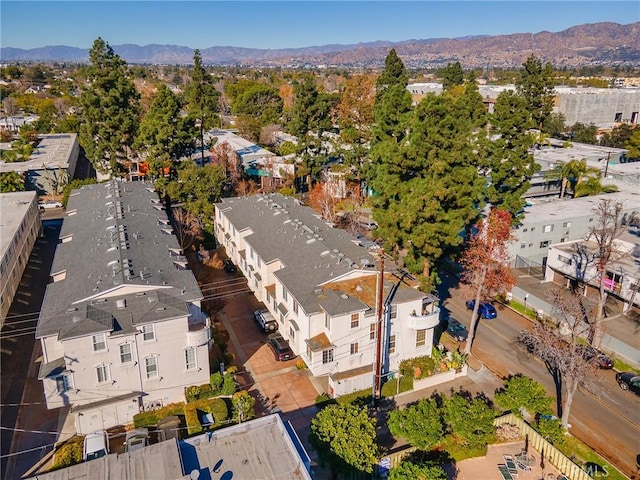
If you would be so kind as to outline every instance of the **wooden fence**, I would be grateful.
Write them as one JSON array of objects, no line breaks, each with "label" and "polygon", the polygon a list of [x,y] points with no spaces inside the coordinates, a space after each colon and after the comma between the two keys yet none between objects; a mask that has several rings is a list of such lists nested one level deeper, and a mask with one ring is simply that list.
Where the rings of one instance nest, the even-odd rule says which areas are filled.
[{"label": "wooden fence", "polygon": [[581,468],[549,442],[526,422],[512,413],[497,418],[493,421],[495,426],[499,426],[505,424],[510,424],[518,427],[522,436],[528,435],[529,445],[539,452],[544,452],[545,460],[550,462],[555,468],[571,480],[589,480],[593,478],[585,471]]}]

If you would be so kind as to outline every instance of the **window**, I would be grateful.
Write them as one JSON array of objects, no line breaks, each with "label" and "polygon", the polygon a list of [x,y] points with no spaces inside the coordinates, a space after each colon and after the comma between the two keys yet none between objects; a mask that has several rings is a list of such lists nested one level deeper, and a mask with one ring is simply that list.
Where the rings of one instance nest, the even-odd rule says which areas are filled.
[{"label": "window", "polygon": [[110,381],[110,375],[109,366],[104,364],[97,367],[96,368],[97,380],[99,384],[105,383]]},{"label": "window", "polygon": [[568,238],[566,237],[564,237],[560,239],[560,243],[564,243],[568,241]]},{"label": "window", "polygon": [[540,248],[548,248],[550,243],[550,241],[546,240],[548,241],[544,241],[540,242]]},{"label": "window", "polygon": [[390,318],[392,319],[396,319],[397,317],[397,305],[391,305],[390,308]]},{"label": "window", "polygon": [[326,312],[325,315],[325,328],[328,330],[330,330],[330,318],[328,314]]},{"label": "window", "polygon": [[326,349],[328,350],[323,350],[322,355],[322,363],[325,364],[332,362],[334,357],[333,353],[334,353],[333,349]]},{"label": "window", "polygon": [[535,231],[535,227],[532,227],[531,230],[532,232]]},{"label": "window", "polygon": [[567,265],[572,265],[572,259],[568,257],[566,257],[562,255],[558,255],[557,259],[562,263],[563,263]]},{"label": "window", "polygon": [[293,300],[293,310],[297,316],[298,313],[298,309],[299,305],[297,301],[295,300]]},{"label": "window", "polygon": [[351,315],[351,328],[358,328],[359,324],[359,314],[357,313]]},{"label": "window", "polygon": [[288,300],[288,294],[287,290],[283,287],[283,299],[286,303]]},{"label": "window", "polygon": [[522,249],[526,248],[526,244],[525,243],[521,243],[520,246],[521,250]]},{"label": "window", "polygon": [[571,222],[569,221],[565,222],[563,222],[563,228],[567,228],[571,227]]},{"label": "window", "polygon": [[390,335],[389,340],[389,347],[388,351],[391,355],[391,353],[395,353],[396,349],[396,335],[394,334],[395,335]]},{"label": "window", "polygon": [[421,347],[425,345],[426,343],[426,329],[416,330],[416,347]]},{"label": "window", "polygon": [[554,225],[550,224],[548,225],[543,226],[543,233],[549,233],[553,231],[554,229]]},{"label": "window", "polygon": [[350,354],[352,355],[357,354],[359,350],[359,346],[358,342],[354,342],[350,344]]},{"label": "window", "polygon": [[376,337],[376,323],[371,323],[370,326],[370,332],[369,336],[370,340],[374,340]]},{"label": "window", "polygon": [[92,337],[93,347],[93,351],[99,351],[106,350],[106,345],[105,334],[103,333],[101,334],[93,335]]},{"label": "window", "polygon": [[122,344],[119,346],[120,356],[120,363],[123,364],[129,363],[133,361],[132,355],[131,344],[129,343],[124,343],[126,344]]},{"label": "window", "polygon": [[623,114],[622,112],[617,112],[616,114],[615,112],[614,122],[618,123],[622,122],[622,118]]},{"label": "window", "polygon": [[186,370],[193,370],[197,368],[197,361],[196,350],[194,347],[190,347],[185,350],[185,360]]},{"label": "window", "polygon": [[64,393],[69,390],[73,388],[73,384],[71,376],[72,375],[66,374],[56,377],[56,387],[58,393]]},{"label": "window", "polygon": [[291,341],[295,341],[295,331],[293,327],[290,327],[290,339]]},{"label": "window", "polygon": [[145,358],[145,363],[146,379],[158,378],[158,372],[157,357],[154,356]]},{"label": "window", "polygon": [[143,339],[145,341],[153,340],[155,339],[155,335],[154,326],[152,325],[145,325],[142,327]]},{"label": "window", "polygon": [[523,231],[524,232],[528,232],[528,228],[524,228]]}]

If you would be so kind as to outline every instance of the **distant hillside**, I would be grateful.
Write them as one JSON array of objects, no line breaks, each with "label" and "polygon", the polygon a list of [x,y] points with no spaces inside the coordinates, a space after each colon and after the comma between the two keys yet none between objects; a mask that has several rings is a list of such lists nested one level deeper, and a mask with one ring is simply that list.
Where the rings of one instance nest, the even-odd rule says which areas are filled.
[{"label": "distant hillside", "polygon": [[[498,67],[519,67],[529,55],[533,54],[557,66],[608,65],[624,65],[640,66],[640,22],[625,25],[604,22],[575,26],[560,32],[523,33],[494,36],[472,36],[449,39],[445,38],[391,42],[382,41],[347,45],[328,45],[289,49],[257,49],[226,46],[218,46],[201,49],[203,61],[210,65],[247,65],[262,66],[271,65],[284,66],[289,65],[366,66],[375,67],[382,66],[390,48],[394,47],[407,67],[440,66],[457,60],[465,67],[491,66]],[[114,51],[130,64],[192,64],[193,49],[183,46],[154,44],[143,46],[127,44],[113,45]],[[27,61],[38,62],[88,62],[88,49],[64,46],[49,46],[27,50],[7,47],[0,48],[0,57],[3,62]]]}]

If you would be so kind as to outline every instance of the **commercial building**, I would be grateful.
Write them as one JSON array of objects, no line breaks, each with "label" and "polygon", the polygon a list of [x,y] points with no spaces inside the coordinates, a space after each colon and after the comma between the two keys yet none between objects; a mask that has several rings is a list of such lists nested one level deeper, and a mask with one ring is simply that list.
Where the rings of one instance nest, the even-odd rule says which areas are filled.
[{"label": "commercial building", "polygon": [[523,267],[528,263],[532,265],[542,265],[546,264],[551,245],[566,243],[584,239],[596,220],[594,209],[600,201],[605,199],[621,203],[623,207],[622,213],[625,218],[630,218],[631,214],[640,214],[640,193],[635,189],[606,194],[570,199],[555,199],[537,202],[526,207],[524,218],[515,230],[516,240],[509,245],[509,252],[516,267]]},{"label": "commercial building", "polygon": [[71,193],[52,267],[51,282],[47,288],[35,335],[41,342],[43,357],[38,377],[43,381],[44,396],[49,409],[70,405],[77,432],[84,433],[131,422],[135,413],[185,399],[184,387],[209,382],[209,319],[200,309],[202,294],[178,243],[161,203],[153,189],[143,183],[112,181],[105,183],[86,186]]},{"label": "commercial building", "polygon": [[[327,376],[330,395],[341,395],[372,386],[374,364],[379,358],[383,375],[396,371],[403,359],[432,354],[434,328],[439,324],[439,308],[437,299],[418,290],[408,275],[389,261],[385,262],[384,282],[379,267],[384,256],[366,249],[346,231],[334,228],[308,207],[301,206],[295,199],[277,194],[225,199],[216,205],[215,222],[215,236],[229,256],[245,275],[254,294],[278,320],[280,333],[288,340],[292,349],[306,364],[314,376]],[[381,338],[381,355],[376,356],[377,338]]]},{"label": "commercial building", "polygon": [[64,134],[47,134],[38,136],[39,141],[35,149],[26,161],[6,162],[0,161],[0,174],[13,171],[23,174],[25,178],[25,185],[27,189],[37,191],[38,195],[59,194],[67,183],[74,179],[75,171],[79,154],[79,145],[76,133],[66,133]]},{"label": "commercial building", "polygon": [[[640,88],[617,88],[567,87],[559,86],[554,89],[555,94],[554,113],[563,113],[566,125],[573,125],[578,122],[589,125],[593,124],[601,128],[612,128],[616,124],[621,123],[638,124],[640,120],[639,116],[640,108]],[[500,93],[506,90],[515,90],[515,85],[479,85],[479,91],[488,110],[492,112],[496,100]],[[438,94],[442,92],[442,84],[431,82],[429,83],[414,83],[407,86],[415,102],[419,101],[428,93]]]},{"label": "commercial building", "polygon": [[16,192],[14,193],[0,193],[0,220],[1,224],[0,245],[0,328],[3,324],[26,266],[32,249],[41,227],[41,223],[36,192]]}]

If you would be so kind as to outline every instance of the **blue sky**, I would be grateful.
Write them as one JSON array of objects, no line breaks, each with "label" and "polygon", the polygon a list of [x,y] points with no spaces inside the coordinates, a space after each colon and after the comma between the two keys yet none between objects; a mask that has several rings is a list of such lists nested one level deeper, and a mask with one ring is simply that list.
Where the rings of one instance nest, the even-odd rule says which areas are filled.
[{"label": "blue sky", "polygon": [[216,1],[28,1],[1,0],[0,5],[0,45],[4,47],[31,48],[53,45],[65,45],[86,48],[99,36],[112,45],[131,43],[141,45],[154,44],[171,44],[203,49],[213,46],[229,46],[259,48],[290,48],[331,44],[348,44],[381,40],[396,41],[472,35],[494,35],[516,33],[536,33],[545,30],[555,32],[580,24],[608,21],[624,24],[640,21],[640,8],[637,1],[455,1],[287,1],[281,2],[240,0],[232,2]]}]

